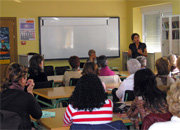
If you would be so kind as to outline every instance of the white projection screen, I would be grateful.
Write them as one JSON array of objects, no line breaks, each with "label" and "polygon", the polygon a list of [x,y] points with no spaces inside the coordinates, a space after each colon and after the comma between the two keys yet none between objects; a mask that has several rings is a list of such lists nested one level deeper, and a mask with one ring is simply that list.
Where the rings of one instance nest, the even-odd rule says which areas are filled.
[{"label": "white projection screen", "polygon": [[40,45],[40,54],[43,55],[45,60],[66,59],[67,59],[71,56],[75,55],[81,58],[87,58],[88,56],[88,51],[93,48],[96,52],[97,56],[101,55],[105,55],[108,57],[120,57],[120,38],[119,30],[120,30],[119,26],[120,24],[119,17],[39,17]]}]

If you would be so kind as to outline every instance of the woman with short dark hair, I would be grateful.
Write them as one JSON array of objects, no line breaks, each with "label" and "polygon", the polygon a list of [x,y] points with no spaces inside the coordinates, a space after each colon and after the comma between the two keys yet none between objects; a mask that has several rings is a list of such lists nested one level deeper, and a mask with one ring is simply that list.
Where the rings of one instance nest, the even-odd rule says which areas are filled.
[{"label": "woman with short dark hair", "polygon": [[166,121],[170,119],[172,115],[169,113],[167,104],[166,99],[166,94],[158,89],[157,87],[156,78],[153,72],[149,69],[141,69],[135,73],[134,80],[134,88],[135,100],[133,101],[129,110],[128,113],[129,118],[134,122],[137,129],[139,129],[139,119],[138,114],[140,114],[141,119],[143,123],[142,125],[142,129],[148,129],[149,126],[154,123],[160,121]]},{"label": "woman with short dark hair", "polygon": [[41,55],[37,54],[36,54],[32,56],[29,62],[30,65],[28,73],[29,73],[29,75],[28,79],[33,79],[35,83],[36,82],[42,82],[47,81],[47,76],[43,71],[44,63],[44,59]]},{"label": "woman with short dark hair", "polygon": [[82,76],[76,85],[75,89],[70,98],[70,103],[67,108],[64,117],[64,123],[67,124],[103,124],[108,123],[112,121],[112,110],[113,104],[111,100],[107,98],[106,94],[101,81],[96,74],[88,74]]},{"label": "woman with short dark hair", "polygon": [[[32,79],[27,80],[27,70],[24,66],[20,65],[17,63],[13,63],[8,66],[8,67],[6,75],[6,79],[3,84],[2,87],[3,88],[0,99],[0,109],[18,113],[22,119],[22,128],[19,129],[26,129],[31,130],[32,126],[31,125],[30,114],[33,118],[37,119],[41,118],[42,112],[40,107],[38,103],[34,97],[33,94],[34,83]],[[27,86],[27,92],[24,91],[24,87]]]},{"label": "woman with short dark hair", "polygon": [[102,55],[98,57],[98,65],[101,67],[99,76],[111,76],[116,74],[108,67],[107,62],[107,57],[104,55]]},{"label": "woman with short dark hair", "polygon": [[71,56],[68,61],[71,66],[72,70],[68,71],[67,71],[64,73],[63,82],[65,86],[69,86],[70,79],[73,78],[77,78],[77,79],[81,77],[81,73],[82,73],[80,69],[79,68],[80,64],[80,60],[79,57],[75,56]]},{"label": "woman with short dark hair", "polygon": [[139,34],[135,33],[134,32],[131,36],[131,38],[133,42],[134,43],[132,43],[129,45],[128,56],[134,58],[136,58],[138,56],[143,56],[147,57],[147,53],[146,44],[145,43],[141,43],[140,41]]}]

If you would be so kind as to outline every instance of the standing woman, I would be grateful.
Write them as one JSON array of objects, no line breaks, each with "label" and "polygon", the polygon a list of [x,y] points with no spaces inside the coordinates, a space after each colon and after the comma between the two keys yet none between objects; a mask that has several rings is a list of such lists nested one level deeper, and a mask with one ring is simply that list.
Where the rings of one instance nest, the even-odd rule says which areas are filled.
[{"label": "standing woman", "polygon": [[136,58],[138,56],[143,56],[147,57],[147,52],[146,45],[147,44],[143,43],[140,42],[140,38],[139,34],[135,33],[134,32],[131,36],[131,38],[133,42],[134,43],[132,43],[129,45],[128,56],[132,58]]},{"label": "standing woman", "polygon": [[[19,115],[22,119],[22,128],[20,129],[26,129],[30,130],[32,128],[31,124],[30,115],[34,118],[36,119],[40,119],[42,115],[42,112],[40,106],[36,100],[33,95],[33,91],[34,83],[32,79],[27,80],[27,73],[26,68],[23,67],[23,66],[16,63],[13,63],[8,66],[7,74],[6,75],[6,79],[2,86],[2,91],[0,99],[0,109],[18,113]],[[27,86],[27,92],[24,91],[24,87]]]},{"label": "standing woman", "polygon": [[44,58],[40,55],[39,54],[35,54],[35,56],[34,54],[30,60],[29,75],[28,79],[33,79],[35,83],[36,82],[42,82],[47,81],[47,76],[43,71],[44,62]]}]

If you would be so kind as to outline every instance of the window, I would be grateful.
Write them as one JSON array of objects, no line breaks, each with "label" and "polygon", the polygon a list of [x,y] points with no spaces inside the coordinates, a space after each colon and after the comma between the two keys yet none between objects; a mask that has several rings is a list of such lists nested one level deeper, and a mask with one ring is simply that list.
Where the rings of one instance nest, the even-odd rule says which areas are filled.
[{"label": "window", "polygon": [[142,16],[143,32],[143,42],[145,42],[147,46],[147,51],[151,53],[157,52],[161,52],[161,29],[160,22],[161,24],[160,17],[163,16],[167,15],[172,14],[172,6],[168,4],[165,5],[155,6],[141,8]]}]

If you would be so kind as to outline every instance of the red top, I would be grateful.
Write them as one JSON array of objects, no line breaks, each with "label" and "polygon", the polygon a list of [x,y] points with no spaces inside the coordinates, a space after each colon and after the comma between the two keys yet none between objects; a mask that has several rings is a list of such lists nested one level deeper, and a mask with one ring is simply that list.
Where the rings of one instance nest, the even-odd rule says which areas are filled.
[{"label": "red top", "polygon": [[100,69],[100,74],[98,75],[103,76],[112,76],[116,74],[110,69],[109,68],[108,66],[104,67]]}]

